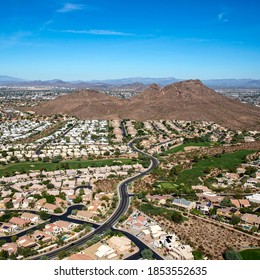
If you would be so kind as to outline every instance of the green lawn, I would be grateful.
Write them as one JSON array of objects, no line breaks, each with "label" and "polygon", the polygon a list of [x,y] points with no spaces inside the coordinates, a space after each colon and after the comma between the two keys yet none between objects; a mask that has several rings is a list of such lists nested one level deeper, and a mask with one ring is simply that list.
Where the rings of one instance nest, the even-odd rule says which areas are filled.
[{"label": "green lawn", "polygon": [[159,182],[156,184],[158,187],[165,188],[176,188],[176,186],[174,184],[176,183],[172,182]]},{"label": "green lawn", "polygon": [[59,163],[31,162],[24,162],[11,164],[4,166],[0,167],[0,177],[7,173],[20,172],[21,170],[26,172],[32,170],[39,170],[43,168],[44,168],[48,171],[52,171],[56,170],[61,169],[63,164],[68,164],[68,168],[65,169],[73,169],[91,167],[98,167],[118,165],[129,164],[142,163],[142,162],[138,160],[126,159],[122,159],[118,158],[120,159],[106,159],[94,160],[68,161],[64,161]]},{"label": "green lawn", "polygon": [[244,250],[239,252],[243,259],[244,260],[260,260],[260,249],[247,249],[249,250]]},{"label": "green lawn", "polygon": [[158,182],[153,186],[155,187],[152,192],[154,194],[158,194],[162,195],[167,194],[183,195],[187,196],[185,198],[192,201],[194,200],[194,196],[195,194],[191,187],[190,186],[176,185],[175,182]]},{"label": "green lawn", "polygon": [[166,155],[167,155],[179,152],[184,150],[185,147],[195,146],[198,147],[207,147],[215,145],[217,143],[211,142],[197,142],[199,143],[194,142],[190,142],[190,143],[183,144],[176,147],[168,150],[160,154],[161,156]]},{"label": "green lawn", "polygon": [[158,194],[160,195],[169,194],[181,196],[185,195],[185,198],[188,200],[194,201],[194,199],[196,199],[194,190],[189,186],[185,185],[178,185],[174,182],[166,182],[158,181],[160,182],[156,182],[153,186],[154,187],[152,192],[150,193],[153,194]]},{"label": "green lawn", "polygon": [[177,192],[178,190],[178,185],[175,184],[175,182],[163,182],[159,181],[161,182],[157,182],[154,184],[155,190],[156,192],[160,192],[162,194],[170,192],[170,193]]},{"label": "green lawn", "polygon": [[248,150],[242,150],[233,153],[229,153],[221,155],[221,157],[210,157],[207,159],[202,160],[194,164],[192,169],[183,171],[178,177],[175,183],[178,184],[189,182],[193,184],[197,184],[201,182],[199,181],[198,177],[206,175],[204,171],[207,167],[211,168],[215,168],[226,169],[233,168],[241,164],[246,156],[255,152],[256,151]]}]

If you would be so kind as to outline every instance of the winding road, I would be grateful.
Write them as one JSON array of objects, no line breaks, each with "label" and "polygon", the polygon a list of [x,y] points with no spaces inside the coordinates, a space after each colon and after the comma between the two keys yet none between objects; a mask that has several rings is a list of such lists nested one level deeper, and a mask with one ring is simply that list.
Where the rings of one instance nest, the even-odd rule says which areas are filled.
[{"label": "winding road", "polygon": [[[136,138],[129,142],[129,145],[132,150],[148,157],[149,157],[151,162],[149,167],[145,171],[126,179],[119,183],[118,187],[119,203],[115,211],[103,224],[99,225],[95,225],[96,229],[93,231],[73,242],[55,250],[39,255],[29,258],[32,259],[40,259],[42,255],[52,259],[57,258],[58,253],[62,251],[66,251],[66,250],[80,247],[84,245],[87,241],[91,239],[96,235],[102,235],[105,231],[110,229],[120,231],[114,228],[114,226],[118,221],[121,216],[125,214],[129,206],[130,200],[130,196],[128,192],[128,187],[131,183],[137,179],[149,174],[154,168],[158,166],[159,162],[156,158],[151,155],[139,150],[135,147],[134,142],[135,142],[143,139],[147,137],[139,137],[141,138]],[[137,245],[141,250],[146,249],[151,249],[147,245],[137,238],[131,234],[127,232],[126,236]],[[156,259],[162,259],[162,257],[155,252],[153,252]],[[140,253],[133,255],[131,259],[136,258],[136,259],[140,257]]]}]

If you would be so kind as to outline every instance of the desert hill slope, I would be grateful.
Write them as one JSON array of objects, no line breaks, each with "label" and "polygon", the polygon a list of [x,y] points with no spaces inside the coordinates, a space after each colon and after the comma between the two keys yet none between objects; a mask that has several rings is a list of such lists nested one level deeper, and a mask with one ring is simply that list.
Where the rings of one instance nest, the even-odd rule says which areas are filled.
[{"label": "desert hill slope", "polygon": [[222,96],[205,86],[198,80],[190,80],[172,84],[162,88],[155,84],[152,85],[142,93],[129,99],[124,100],[109,96],[96,91],[92,91],[88,90],[63,96],[34,108],[35,112],[39,114],[48,115],[58,113],[66,113],[84,119],[131,119],[143,121],[148,120],[169,119],[192,120],[201,120],[212,121],[230,128],[234,128],[256,130],[260,130],[260,109],[254,106],[242,103]]}]

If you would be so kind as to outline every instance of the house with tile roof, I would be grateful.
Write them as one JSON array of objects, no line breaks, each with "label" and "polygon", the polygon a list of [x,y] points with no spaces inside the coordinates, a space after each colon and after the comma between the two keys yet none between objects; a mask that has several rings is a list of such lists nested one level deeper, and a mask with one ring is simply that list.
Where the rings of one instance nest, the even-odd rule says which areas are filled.
[{"label": "house with tile roof", "polygon": [[27,220],[31,222],[32,223],[38,223],[39,219],[39,216],[36,214],[34,214],[25,212],[21,215],[21,219]]},{"label": "house with tile roof", "polygon": [[16,242],[19,247],[28,248],[29,248],[33,247],[37,245],[35,241],[30,236],[26,235],[23,235],[25,236],[20,237]]},{"label": "house with tile roof", "polygon": [[53,204],[47,203],[46,203],[41,207],[41,211],[43,211],[47,212],[51,214],[53,214],[55,210],[59,208],[58,206]]},{"label": "house with tile roof", "polygon": [[131,249],[131,240],[123,236],[122,237],[116,236],[112,236],[107,242],[108,245],[112,248],[119,254],[125,253]]},{"label": "house with tile roof", "polygon": [[27,225],[31,223],[29,222],[31,221],[27,220],[17,217],[12,217],[9,221],[9,223],[17,226],[18,227],[23,228],[27,226]]},{"label": "house with tile roof", "polygon": [[248,213],[246,213],[242,215],[241,220],[247,224],[254,226],[257,226],[255,227],[260,228],[260,217],[256,215]]},{"label": "house with tile roof", "polygon": [[17,244],[12,242],[13,243],[6,243],[0,248],[0,252],[2,250],[7,251],[9,255],[13,254],[17,254],[16,253],[18,249]]},{"label": "house with tile roof", "polygon": [[77,261],[82,260],[94,260],[92,257],[86,254],[82,253],[77,253],[75,254],[74,254],[67,258],[67,260],[79,260]]}]

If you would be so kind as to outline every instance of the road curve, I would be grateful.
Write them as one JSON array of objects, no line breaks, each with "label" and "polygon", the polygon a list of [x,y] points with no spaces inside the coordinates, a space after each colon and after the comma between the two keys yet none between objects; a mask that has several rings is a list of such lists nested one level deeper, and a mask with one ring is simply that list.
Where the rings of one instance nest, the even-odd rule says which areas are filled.
[{"label": "road curve", "polygon": [[[90,233],[84,236],[72,243],[64,246],[53,251],[32,257],[29,259],[40,259],[40,257],[44,255],[51,259],[56,258],[59,252],[77,247],[83,246],[85,243],[96,235],[102,234],[105,230],[111,229],[115,230],[113,227],[117,222],[120,217],[125,214],[129,206],[129,197],[128,188],[129,184],[137,179],[149,174],[159,163],[157,159],[151,155],[139,150],[134,146],[134,142],[135,142],[143,139],[147,137],[139,137],[141,138],[136,138],[129,142],[129,145],[132,150],[141,154],[145,155],[150,158],[151,162],[149,167],[145,171],[126,179],[118,184],[118,189],[119,199],[119,203],[116,209],[112,215],[100,226]],[[157,259],[163,259],[159,255],[153,252]],[[143,247],[148,248],[148,246],[143,243]],[[137,239],[133,236],[132,237],[133,239]]]}]

